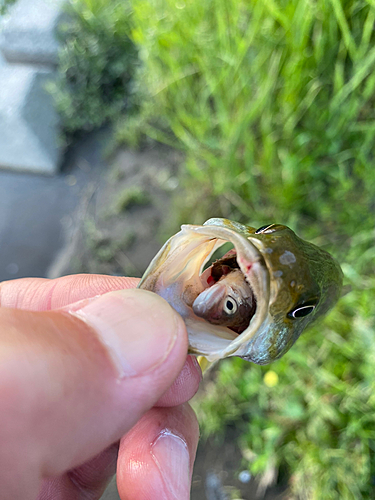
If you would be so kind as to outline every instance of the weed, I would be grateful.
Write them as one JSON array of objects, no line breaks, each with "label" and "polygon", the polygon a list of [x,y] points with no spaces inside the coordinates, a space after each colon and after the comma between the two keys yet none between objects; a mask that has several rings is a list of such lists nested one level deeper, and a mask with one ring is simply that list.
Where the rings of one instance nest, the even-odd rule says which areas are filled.
[{"label": "weed", "polygon": [[137,62],[137,52],[129,37],[129,20],[131,11],[127,3],[114,0],[72,0],[65,6],[69,19],[61,25],[60,34],[62,45],[59,55],[59,76],[56,82],[49,85],[49,90],[54,98],[57,109],[60,114],[65,134],[68,138],[78,132],[91,130],[117,118],[126,110],[131,109],[132,78]]},{"label": "weed", "polygon": [[115,213],[120,213],[129,209],[135,206],[141,206],[146,205],[150,203],[150,197],[148,193],[144,189],[139,186],[134,186],[123,190],[118,196],[115,205]]},{"label": "weed", "polygon": [[8,8],[16,2],[16,0],[0,0],[0,15],[5,15],[8,9]]},{"label": "weed", "polygon": [[[197,407],[205,434],[219,433],[228,422],[241,428],[244,454],[252,473],[266,475],[270,468],[286,465],[291,477],[291,494],[300,499],[368,499],[374,496],[375,391],[373,369],[375,359],[374,316],[375,283],[374,218],[375,180],[374,157],[375,133],[375,30],[375,6],[366,0],[331,1],[288,0],[251,2],[234,0],[181,1],[163,0],[133,0],[132,37],[143,64],[138,73],[137,87],[142,88],[137,127],[133,120],[132,127],[137,137],[142,134],[182,149],[186,156],[185,170],[186,196],[180,196],[179,205],[185,222],[201,222],[210,216],[222,215],[250,222],[257,226],[273,221],[288,224],[300,234],[334,253],[342,262],[347,281],[353,287],[329,317],[304,335],[287,355],[272,366],[274,385],[265,382],[264,377],[270,368],[250,365],[240,360],[228,360],[219,366],[216,384],[211,385]],[[122,137],[132,134],[125,126]]]},{"label": "weed", "polygon": [[[305,333],[288,354],[269,368],[251,365],[236,358],[220,363],[215,384],[208,384],[205,396],[195,405],[205,434],[218,434],[230,423],[242,431],[241,446],[250,471],[263,477],[284,465],[290,474],[291,496],[300,499],[356,500],[374,498],[375,457],[375,348],[375,235],[374,231],[375,189],[374,149],[375,145],[375,6],[368,0],[258,0],[251,2],[244,0],[131,0],[131,16],[120,24],[132,40],[142,63],[136,67],[132,98],[138,113],[125,118],[116,138],[136,144],[143,136],[182,149],[186,158],[183,175],[186,188],[183,196],[179,190],[178,215],[186,222],[201,222],[210,216],[223,215],[260,226],[270,222],[287,223],[301,235],[337,255],[351,289],[326,319]],[[92,123],[112,106],[97,97],[83,114]],[[75,109],[84,110],[82,102],[74,106],[69,96],[67,108],[71,126],[76,128]],[[103,6],[104,0],[75,0],[77,5]],[[76,68],[73,49],[65,69]],[[102,36],[111,35],[106,26]],[[126,197],[120,208],[129,205]]]}]

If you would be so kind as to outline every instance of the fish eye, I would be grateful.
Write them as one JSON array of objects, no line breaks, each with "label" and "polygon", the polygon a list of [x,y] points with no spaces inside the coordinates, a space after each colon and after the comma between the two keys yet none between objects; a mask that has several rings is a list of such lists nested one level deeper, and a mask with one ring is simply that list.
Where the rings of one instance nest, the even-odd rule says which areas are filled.
[{"label": "fish eye", "polygon": [[236,301],[231,297],[227,297],[225,300],[223,309],[226,314],[231,315],[235,314],[237,310],[238,307]]},{"label": "fish eye", "polygon": [[259,234],[261,233],[265,234],[269,234],[273,233],[278,230],[283,228],[285,227],[279,224],[271,223],[273,224],[269,224],[262,226],[255,231],[255,234]]},{"label": "fish eye", "polygon": [[259,228],[255,231],[255,234],[258,234],[262,232],[274,224],[267,224],[265,225],[264,225]]},{"label": "fish eye", "polygon": [[288,313],[288,316],[293,319],[296,319],[305,317],[314,311],[316,305],[305,305],[297,307]]}]

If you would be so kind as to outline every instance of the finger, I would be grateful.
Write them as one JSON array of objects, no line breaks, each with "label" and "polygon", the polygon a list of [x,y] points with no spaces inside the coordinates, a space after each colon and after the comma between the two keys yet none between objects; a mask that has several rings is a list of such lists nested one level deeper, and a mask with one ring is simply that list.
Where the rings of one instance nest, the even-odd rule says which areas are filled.
[{"label": "finger", "polygon": [[196,357],[189,355],[180,373],[171,386],[162,396],[154,406],[163,407],[178,406],[190,400],[194,396],[198,389],[202,378],[202,372]]},{"label": "finger", "polygon": [[83,306],[69,308],[73,313],[59,311],[35,312],[4,308],[0,308],[0,443],[0,483],[8,498],[36,498],[39,478],[56,476],[85,462],[125,434],[146,411],[153,406],[181,371],[186,358],[187,338],[185,326],[180,316],[162,299],[155,294],[141,290],[121,290],[93,299]]},{"label": "finger", "polygon": [[[100,498],[116,470],[118,445],[114,445],[109,448],[87,463],[60,477],[47,480],[44,483],[40,494],[37,500],[49,500],[53,496],[54,500],[69,500],[73,498],[83,498],[86,500]],[[159,400],[155,406],[177,406],[191,399],[197,390],[201,379],[201,371],[196,358],[192,356],[188,356],[184,366],[180,373],[170,388]]]},{"label": "finger", "polygon": [[148,412],[126,436],[121,441],[117,469],[117,484],[121,500],[147,500],[152,499],[175,500],[188,500],[193,466],[199,435],[198,423],[194,413],[188,404],[179,407],[169,408],[154,408]]},{"label": "finger", "polygon": [[41,311],[59,308],[86,298],[94,297],[111,291],[131,288],[135,288],[139,282],[138,278],[119,277],[102,275],[81,274],[66,276],[52,280],[40,278],[23,278],[16,280],[7,281],[0,283],[0,306],[5,307]]},{"label": "finger", "polygon": [[68,472],[62,476],[44,480],[39,494],[37,500],[74,500],[72,499],[92,500],[99,499],[112,478],[116,471],[119,442],[108,448],[91,460],[83,465]]}]

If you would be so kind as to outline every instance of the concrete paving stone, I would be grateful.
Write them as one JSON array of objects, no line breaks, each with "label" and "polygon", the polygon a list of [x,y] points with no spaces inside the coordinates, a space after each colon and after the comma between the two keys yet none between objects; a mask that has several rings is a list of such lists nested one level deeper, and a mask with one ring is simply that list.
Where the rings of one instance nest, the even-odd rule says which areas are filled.
[{"label": "concrete paving stone", "polygon": [[53,73],[44,69],[18,65],[3,65],[1,67],[0,90],[0,167],[52,175],[58,170],[61,153],[58,142],[58,117],[53,105],[52,100],[45,88],[49,79],[53,78]]},{"label": "concrete paving stone", "polygon": [[51,265],[59,254],[69,243],[70,230],[77,222],[77,208],[82,202],[91,186],[99,184],[102,174],[108,170],[108,163],[101,155],[109,140],[109,132],[99,131],[81,139],[76,145],[69,150],[66,156],[64,168],[56,176],[46,176],[0,170],[0,281],[23,277],[47,277]]},{"label": "concrete paving stone", "polygon": [[[8,63],[5,59],[1,51],[1,46],[0,48],[0,68],[6,64],[8,64]],[[5,17],[0,16],[0,43],[1,41],[1,34],[5,20]],[[1,73],[1,68],[0,71]]]},{"label": "concrete paving stone", "polygon": [[57,65],[58,43],[55,36],[57,27],[63,15],[61,9],[63,0],[18,0],[11,9],[6,19],[3,23],[2,30],[0,34],[0,49],[7,60],[13,63],[27,63]]}]

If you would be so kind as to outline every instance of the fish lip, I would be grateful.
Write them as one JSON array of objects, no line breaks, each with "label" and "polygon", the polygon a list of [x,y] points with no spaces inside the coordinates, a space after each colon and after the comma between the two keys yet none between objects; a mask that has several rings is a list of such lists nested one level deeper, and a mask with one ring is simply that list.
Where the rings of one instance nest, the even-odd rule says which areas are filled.
[{"label": "fish lip", "polygon": [[[232,229],[221,226],[213,225],[196,226],[192,225],[183,225],[180,230],[186,233],[191,232],[202,235],[225,242],[231,242],[236,250],[238,264],[245,277],[249,283],[254,293],[257,304],[255,313],[251,319],[248,327],[238,336],[228,343],[226,347],[210,353],[202,353],[210,362],[224,357],[233,356],[243,351],[245,346],[251,342],[262,325],[267,320],[270,295],[270,280],[268,268],[260,251],[252,242],[250,238],[248,238]],[[213,250],[207,255],[204,263],[206,263],[215,251]],[[201,275],[204,265],[203,264],[200,273]]]}]

